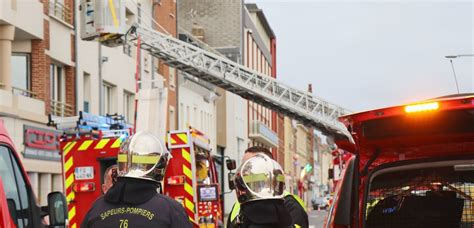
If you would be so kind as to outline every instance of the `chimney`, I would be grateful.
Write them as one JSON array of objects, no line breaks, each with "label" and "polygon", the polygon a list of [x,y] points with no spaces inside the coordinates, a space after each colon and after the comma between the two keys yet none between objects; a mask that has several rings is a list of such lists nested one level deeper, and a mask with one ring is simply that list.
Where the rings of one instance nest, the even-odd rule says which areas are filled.
[{"label": "chimney", "polygon": [[310,84],[312,83],[308,84],[308,92],[311,93],[313,92],[312,88],[312,84]]}]

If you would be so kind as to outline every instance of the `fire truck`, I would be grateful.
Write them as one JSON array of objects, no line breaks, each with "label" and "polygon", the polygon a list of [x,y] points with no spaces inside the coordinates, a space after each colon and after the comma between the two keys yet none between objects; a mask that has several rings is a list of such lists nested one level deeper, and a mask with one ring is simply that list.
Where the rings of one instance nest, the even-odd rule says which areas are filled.
[{"label": "fire truck", "polygon": [[[63,133],[60,143],[63,165],[63,174],[66,197],[68,204],[68,215],[70,227],[78,227],[81,223],[93,202],[103,194],[101,186],[104,182],[104,174],[108,167],[116,164],[121,143],[132,134],[132,127],[126,124],[123,115],[111,115],[103,116],[95,115],[80,111],[79,116],[69,117],[58,117],[50,116],[49,125],[54,126]],[[170,132],[167,137],[167,144],[172,157],[169,162],[160,191],[181,203],[185,209],[190,219],[196,226],[211,227],[221,226],[223,217],[220,186],[216,166],[213,159],[209,138],[203,133],[191,127],[189,129]]]}]

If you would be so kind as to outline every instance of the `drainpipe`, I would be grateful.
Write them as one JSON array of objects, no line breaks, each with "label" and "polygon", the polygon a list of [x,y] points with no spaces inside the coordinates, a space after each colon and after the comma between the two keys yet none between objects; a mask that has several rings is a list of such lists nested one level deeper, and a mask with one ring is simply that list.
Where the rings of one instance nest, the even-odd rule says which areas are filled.
[{"label": "drainpipe", "polygon": [[79,71],[78,46],[79,39],[78,30],[78,26],[77,20],[78,14],[77,5],[75,1],[73,1],[73,5],[74,21],[73,20],[74,26],[74,31],[75,35],[74,44],[74,50],[75,70],[75,84],[74,88],[75,102],[75,113],[78,114],[79,99],[78,95],[79,77]]},{"label": "drainpipe", "polygon": [[103,88],[102,71],[102,64],[103,66],[102,57],[102,45],[99,41],[98,43],[98,66],[99,90],[99,114],[102,115],[104,114],[103,105]]}]

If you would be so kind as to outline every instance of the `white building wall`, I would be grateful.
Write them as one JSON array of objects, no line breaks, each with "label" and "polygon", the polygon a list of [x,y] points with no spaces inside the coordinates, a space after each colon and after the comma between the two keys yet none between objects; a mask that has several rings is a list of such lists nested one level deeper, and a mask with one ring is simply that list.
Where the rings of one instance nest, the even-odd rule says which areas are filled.
[{"label": "white building wall", "polygon": [[208,102],[203,98],[213,92],[202,87],[188,80],[180,80],[178,100],[179,106],[179,124],[178,129],[181,130],[186,129],[190,126],[202,132],[209,137],[212,149],[215,153],[216,150],[216,124],[215,120],[216,116],[216,106],[214,101]]}]

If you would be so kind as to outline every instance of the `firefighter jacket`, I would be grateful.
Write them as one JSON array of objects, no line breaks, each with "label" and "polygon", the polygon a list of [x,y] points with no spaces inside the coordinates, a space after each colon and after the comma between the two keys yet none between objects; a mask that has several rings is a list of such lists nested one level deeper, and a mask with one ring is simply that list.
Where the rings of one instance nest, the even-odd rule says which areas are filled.
[{"label": "firefighter jacket", "polygon": [[119,178],[117,183],[102,197],[95,202],[85,217],[80,228],[91,227],[112,227],[116,228],[155,227],[167,227],[171,228],[192,227],[184,208],[177,202],[166,196],[157,193],[158,183],[151,181],[128,178]]},{"label": "firefighter jacket", "polygon": [[[290,192],[284,192],[284,204],[290,215],[295,228],[296,227],[307,228],[309,227],[308,215],[306,211],[304,202],[298,196],[288,193]],[[238,223],[243,221],[239,221],[239,217],[242,217],[240,209],[240,205],[237,201],[233,206],[228,218],[227,223],[227,227],[230,228],[239,227]]]}]

